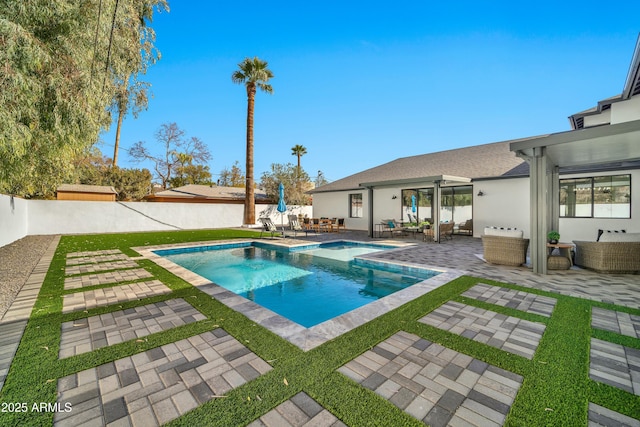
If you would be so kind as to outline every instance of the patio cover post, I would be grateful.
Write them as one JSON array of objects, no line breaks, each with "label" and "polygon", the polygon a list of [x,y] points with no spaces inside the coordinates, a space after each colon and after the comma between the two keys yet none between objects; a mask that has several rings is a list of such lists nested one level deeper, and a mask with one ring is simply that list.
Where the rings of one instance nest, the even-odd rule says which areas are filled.
[{"label": "patio cover post", "polygon": [[434,180],[434,186],[433,205],[434,207],[433,224],[434,231],[433,236],[435,242],[440,243],[440,236],[439,232],[440,226],[440,217],[441,201],[440,180]]},{"label": "patio cover post", "polygon": [[373,220],[374,207],[373,200],[374,196],[373,187],[367,187],[368,193],[368,237],[373,238],[374,236],[374,218]]},{"label": "patio cover post", "polygon": [[531,225],[530,246],[531,261],[534,273],[547,274],[547,259],[546,236],[550,217],[550,213],[548,208],[549,190],[549,176],[547,172],[547,167],[548,159],[546,155],[546,147],[535,147],[533,151],[533,156],[529,157],[530,167],[530,208],[531,216],[530,221]]}]

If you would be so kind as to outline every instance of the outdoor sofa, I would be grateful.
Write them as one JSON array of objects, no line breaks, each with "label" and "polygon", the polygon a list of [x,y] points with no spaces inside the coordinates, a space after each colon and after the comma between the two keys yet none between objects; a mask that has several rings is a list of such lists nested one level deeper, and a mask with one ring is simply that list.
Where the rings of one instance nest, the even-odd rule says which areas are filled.
[{"label": "outdoor sofa", "polygon": [[529,244],[529,239],[524,239],[522,230],[508,229],[493,227],[486,227],[482,236],[483,248],[483,257],[485,261],[490,263],[511,266],[520,266],[526,262],[526,256]]},{"label": "outdoor sofa", "polygon": [[582,267],[594,270],[601,273],[640,273],[640,233],[608,233],[604,232],[597,242],[583,241],[572,241],[576,245],[575,260],[575,264]]}]

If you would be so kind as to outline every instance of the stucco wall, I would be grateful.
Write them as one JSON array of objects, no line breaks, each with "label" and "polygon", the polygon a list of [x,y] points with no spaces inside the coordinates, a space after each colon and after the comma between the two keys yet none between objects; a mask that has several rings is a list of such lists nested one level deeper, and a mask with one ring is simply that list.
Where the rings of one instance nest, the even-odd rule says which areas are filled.
[{"label": "stucco wall", "polygon": [[640,96],[636,96],[626,101],[614,103],[611,106],[611,124],[619,123],[637,120],[640,115]]},{"label": "stucco wall", "polygon": [[[474,236],[480,237],[485,227],[490,226],[519,228],[524,231],[525,237],[529,237],[530,226],[529,221],[529,193],[529,178],[515,178],[511,179],[490,180],[474,182],[474,199],[473,204]],[[483,196],[476,195],[482,190]]]},{"label": "stucco wall", "polygon": [[[313,195],[313,216],[317,217],[338,218],[345,218],[345,228],[353,230],[368,230],[368,190],[354,190],[352,191],[345,191],[326,193],[318,193]],[[363,218],[349,218],[349,194],[363,194]]]},{"label": "stucco wall", "polygon": [[[185,203],[103,202],[56,200],[26,200],[14,198],[12,203],[10,196],[0,195],[0,246],[6,245],[27,235],[50,234],[70,234],[126,232],[237,227],[243,226],[243,204],[201,204]],[[267,215],[277,224],[288,224],[287,214],[300,214],[313,216],[312,206],[290,206],[283,216],[278,212],[275,205],[256,205],[256,218]]]},{"label": "stucco wall", "polygon": [[28,205],[29,201],[15,197],[14,198],[0,193],[0,247],[25,237],[28,233]]}]

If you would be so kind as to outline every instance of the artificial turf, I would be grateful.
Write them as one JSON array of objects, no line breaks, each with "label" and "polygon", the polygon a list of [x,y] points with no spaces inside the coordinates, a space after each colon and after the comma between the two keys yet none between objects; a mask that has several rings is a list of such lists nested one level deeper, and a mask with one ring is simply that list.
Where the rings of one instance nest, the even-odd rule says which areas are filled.
[{"label": "artificial turf", "polygon": [[[522,426],[552,425],[587,426],[588,402],[593,402],[640,420],[640,397],[589,379],[589,350],[591,336],[640,350],[640,340],[591,328],[591,307],[596,306],[640,315],[640,310],[616,306],[468,276],[461,277],[306,353],[153,263],[140,259],[137,263],[172,290],[170,294],[78,312],[62,314],[62,296],[73,291],[63,290],[66,253],[118,249],[132,257],[138,256],[131,247],[258,236],[255,232],[239,230],[211,230],[74,236],[63,236],[57,249],[0,395],[0,402],[56,402],[56,387],[58,378],[220,327],[274,367],[268,373],[227,393],[226,397],[213,399],[168,424],[178,426],[210,425],[215,426],[246,425],[300,392],[305,392],[346,424],[352,426],[382,425],[386,426],[423,425],[388,401],[337,372],[338,368],[397,332],[403,330],[522,376],[524,380],[507,417],[505,425]],[[139,306],[174,298],[183,298],[205,315],[207,319],[169,330],[61,360],[57,358],[63,322]],[[456,301],[547,325],[533,360],[527,359],[416,321],[449,300]],[[460,295],[478,282],[516,289],[555,298],[558,302],[550,318],[478,301]],[[0,413],[0,425],[52,425],[53,413],[25,412]]]}]

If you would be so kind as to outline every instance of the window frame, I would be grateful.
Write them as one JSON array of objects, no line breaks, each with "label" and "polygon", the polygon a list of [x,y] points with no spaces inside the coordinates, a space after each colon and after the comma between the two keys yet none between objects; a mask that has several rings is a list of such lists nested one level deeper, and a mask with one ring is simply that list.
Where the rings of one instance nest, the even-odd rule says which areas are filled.
[{"label": "window frame", "polygon": [[[363,193],[351,193],[348,195],[349,211],[349,218],[363,218],[364,214],[363,197]],[[357,199],[359,199],[359,204],[357,203]]]},{"label": "window frame", "polygon": [[[620,174],[602,175],[587,177],[582,177],[559,179],[559,193],[558,197],[559,207],[564,206],[569,206],[565,201],[565,205],[562,204],[562,196],[563,182],[578,181],[589,181],[589,187],[587,191],[589,192],[589,205],[590,203],[589,215],[567,215],[566,212],[572,210],[567,207],[564,214],[561,213],[562,209],[559,209],[559,218],[579,218],[602,219],[631,219],[631,207],[632,201],[630,196],[632,193],[631,189],[632,183],[632,174],[628,173],[626,174]],[[613,182],[613,177],[626,177],[628,181],[629,192],[628,207],[628,212],[627,216],[598,216],[596,206],[604,204],[602,203],[598,203],[596,195],[596,187],[600,187],[596,181],[608,178]],[[574,207],[577,206],[576,200],[574,200]],[[615,187],[612,184],[610,191]],[[575,193],[576,189],[573,190]]]}]

